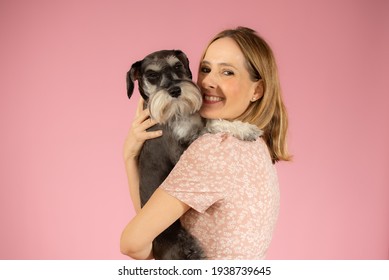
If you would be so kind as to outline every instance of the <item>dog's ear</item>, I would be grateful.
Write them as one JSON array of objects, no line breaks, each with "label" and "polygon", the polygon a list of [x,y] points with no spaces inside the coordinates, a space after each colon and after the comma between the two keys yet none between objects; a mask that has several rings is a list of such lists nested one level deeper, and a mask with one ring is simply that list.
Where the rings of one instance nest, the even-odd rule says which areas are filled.
[{"label": "dog's ear", "polygon": [[184,52],[180,50],[175,50],[175,54],[177,58],[179,58],[182,63],[183,63],[186,70],[190,79],[192,79],[192,73],[189,66],[189,60]]},{"label": "dog's ear", "polygon": [[132,65],[130,70],[128,71],[126,76],[127,88],[127,92],[128,98],[131,98],[134,88],[134,81],[139,79],[139,72],[142,61],[137,61]]}]

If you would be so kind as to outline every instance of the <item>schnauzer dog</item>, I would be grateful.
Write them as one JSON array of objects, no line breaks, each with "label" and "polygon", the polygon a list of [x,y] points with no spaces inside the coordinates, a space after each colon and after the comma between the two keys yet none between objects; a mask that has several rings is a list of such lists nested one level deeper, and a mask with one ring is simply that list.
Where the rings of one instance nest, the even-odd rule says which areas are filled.
[{"label": "schnauzer dog", "polygon": [[[127,92],[129,99],[133,94],[135,80],[138,80],[138,90],[145,101],[145,105],[150,111],[150,116],[159,123],[148,130],[163,130],[163,136],[153,139],[147,140],[144,144],[139,157],[140,189],[141,206],[143,206],[168,175],[175,165],[183,152],[200,134],[204,126],[204,123],[198,112],[202,104],[202,96],[196,84],[192,80],[188,57],[181,50],[162,50],[150,54],[140,61],[135,62],[127,73]],[[205,259],[204,253],[197,240],[182,227],[180,221],[178,220],[153,240],[153,252],[155,259]]]}]

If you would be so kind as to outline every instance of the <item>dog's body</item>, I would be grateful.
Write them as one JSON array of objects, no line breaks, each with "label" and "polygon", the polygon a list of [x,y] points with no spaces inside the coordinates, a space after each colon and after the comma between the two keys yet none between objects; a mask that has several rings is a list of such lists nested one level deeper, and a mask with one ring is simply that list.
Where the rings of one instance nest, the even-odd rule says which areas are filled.
[{"label": "dog's body", "polygon": [[[202,97],[198,88],[193,82],[188,59],[183,52],[176,50],[163,50],[148,55],[144,59],[133,64],[127,75],[127,94],[130,99],[134,88],[134,81],[138,79],[138,87],[141,95],[145,102],[145,107],[148,107],[152,118],[159,123],[149,130],[163,130],[162,136],[145,142],[139,157],[140,191],[141,206],[145,204],[153,193],[161,184],[169,174],[185,149],[198,137],[204,126],[202,119],[198,113],[202,103]],[[158,236],[153,242],[153,252],[155,259],[204,259],[205,255],[195,238],[188,233],[181,225],[180,221],[178,220]]]}]

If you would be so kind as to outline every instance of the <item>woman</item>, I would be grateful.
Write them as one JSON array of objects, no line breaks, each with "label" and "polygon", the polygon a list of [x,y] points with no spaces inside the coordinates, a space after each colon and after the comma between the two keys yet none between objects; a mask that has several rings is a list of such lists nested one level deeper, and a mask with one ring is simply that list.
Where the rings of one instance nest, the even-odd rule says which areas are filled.
[{"label": "woman", "polygon": [[[206,48],[199,67],[198,84],[203,95],[203,104],[199,114],[210,122],[227,122],[231,125],[225,129],[203,135],[191,144],[163,184],[157,190],[144,207],[140,210],[137,170],[137,157],[145,140],[160,136],[163,131],[145,132],[156,123],[149,118],[149,112],[145,110],[140,112],[134,121],[125,145],[124,154],[129,181],[131,195],[137,214],[124,229],[121,239],[121,252],[135,259],[152,259],[152,240],[172,223],[179,218],[186,229],[197,238],[209,259],[263,259],[268,248],[278,215],[279,205],[279,193],[277,175],[273,163],[282,160],[290,160],[286,145],[287,117],[281,94],[276,64],[272,51],[265,41],[251,29],[240,27],[233,30],[226,30],[218,34]],[[261,130],[262,136],[253,141],[242,141],[232,136],[228,129],[234,126],[243,130]]]}]

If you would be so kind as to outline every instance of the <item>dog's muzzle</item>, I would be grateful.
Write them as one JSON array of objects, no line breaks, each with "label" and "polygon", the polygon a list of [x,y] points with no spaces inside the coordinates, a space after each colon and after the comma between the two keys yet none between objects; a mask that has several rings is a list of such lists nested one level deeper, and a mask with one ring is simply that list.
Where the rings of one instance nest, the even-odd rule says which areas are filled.
[{"label": "dog's muzzle", "polygon": [[173,86],[175,87],[172,87],[169,89],[168,90],[169,95],[172,97],[176,98],[180,96],[181,94],[181,88],[177,86]]},{"label": "dog's muzzle", "polygon": [[167,89],[160,89],[155,93],[151,95],[148,104],[152,118],[158,122],[162,124],[167,122],[173,118],[184,118],[188,117],[193,114],[200,109],[202,102],[202,97],[199,89],[196,84],[189,80],[184,80],[179,83],[179,85],[175,85]]}]

